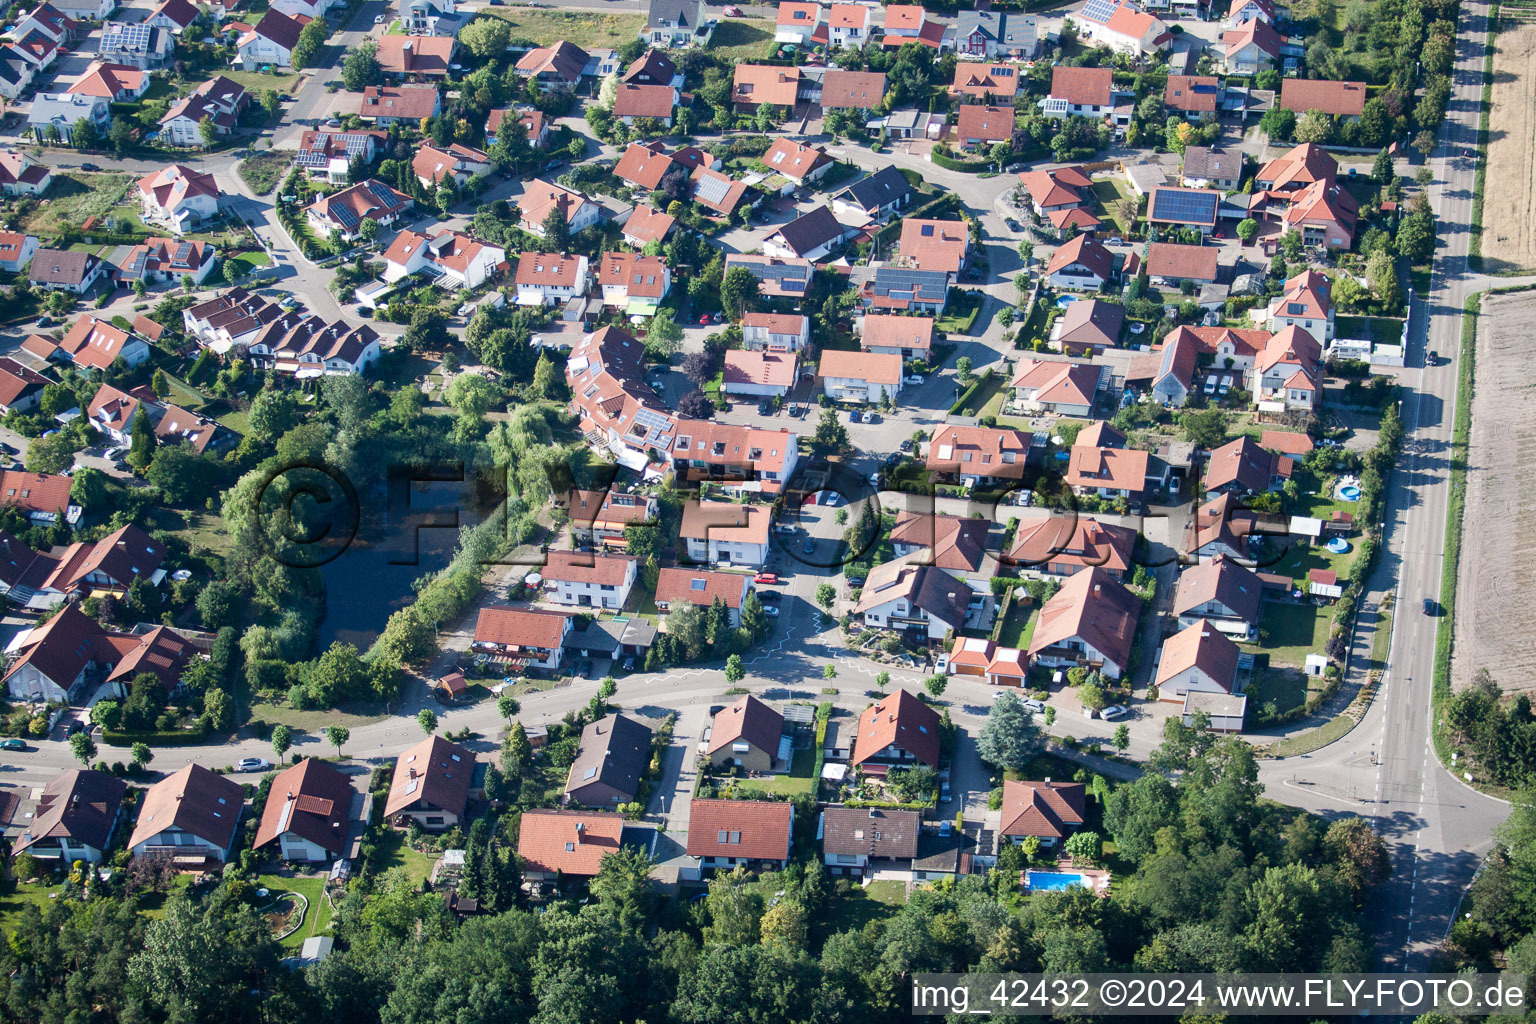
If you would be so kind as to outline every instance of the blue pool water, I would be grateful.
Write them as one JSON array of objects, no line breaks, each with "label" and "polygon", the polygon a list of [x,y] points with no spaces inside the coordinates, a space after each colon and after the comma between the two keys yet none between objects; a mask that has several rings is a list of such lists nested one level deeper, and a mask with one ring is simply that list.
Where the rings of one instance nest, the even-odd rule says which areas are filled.
[{"label": "blue pool water", "polygon": [[1075,885],[1086,887],[1087,884],[1083,875],[1078,873],[1029,870],[1027,874],[1028,888],[1032,890],[1063,890]]},{"label": "blue pool water", "polygon": [[1065,308],[1072,303],[1078,300],[1078,296],[1066,295],[1057,297],[1056,304],[1059,308]]}]

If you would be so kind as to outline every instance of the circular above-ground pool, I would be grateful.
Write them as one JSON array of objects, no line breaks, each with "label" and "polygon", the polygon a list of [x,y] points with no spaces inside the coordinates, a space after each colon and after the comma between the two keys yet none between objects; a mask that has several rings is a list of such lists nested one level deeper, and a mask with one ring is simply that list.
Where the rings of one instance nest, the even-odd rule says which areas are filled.
[{"label": "circular above-ground pool", "polygon": [[1358,501],[1361,495],[1361,487],[1354,485],[1344,485],[1339,488],[1338,493],[1340,498],[1351,501]]},{"label": "circular above-ground pool", "polygon": [[1337,554],[1341,554],[1347,552],[1350,546],[1348,541],[1341,537],[1336,537],[1329,540],[1326,546],[1329,551]]}]

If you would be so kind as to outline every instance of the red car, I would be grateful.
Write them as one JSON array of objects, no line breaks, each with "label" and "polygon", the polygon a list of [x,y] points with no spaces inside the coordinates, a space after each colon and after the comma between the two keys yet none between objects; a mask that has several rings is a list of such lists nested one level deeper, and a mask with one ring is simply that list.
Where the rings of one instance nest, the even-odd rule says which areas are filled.
[{"label": "red car", "polygon": [[755,576],[754,581],[756,584],[767,585],[776,585],[781,582],[775,573],[760,573]]},{"label": "red car", "polygon": [[708,325],[710,322],[710,316],[707,314],[701,314],[698,321],[699,325]]}]

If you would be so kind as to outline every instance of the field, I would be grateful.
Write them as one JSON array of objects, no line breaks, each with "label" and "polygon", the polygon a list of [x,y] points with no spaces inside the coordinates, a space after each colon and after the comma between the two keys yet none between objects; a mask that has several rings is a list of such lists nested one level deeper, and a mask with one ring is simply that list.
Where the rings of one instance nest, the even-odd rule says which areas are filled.
[{"label": "field", "polygon": [[766,19],[727,19],[721,21],[712,36],[709,49],[723,58],[732,62],[752,60],[764,56],[767,44],[775,37],[774,23]]},{"label": "field", "polygon": [[73,172],[55,172],[51,186],[44,200],[38,201],[24,219],[21,227],[28,233],[39,235],[45,242],[67,228],[78,228],[88,217],[105,215],[117,205],[132,179],[128,174]]},{"label": "field", "polygon": [[220,68],[218,74],[243,86],[254,94],[253,102],[258,101],[261,93],[267,89],[274,89],[281,94],[293,94],[298,87],[301,79],[300,74],[266,74],[258,72],[232,70]]},{"label": "field", "polygon": [[604,47],[615,48],[639,36],[646,22],[645,15],[595,14],[569,14],[519,8],[497,7],[485,11],[512,24],[514,38],[528,38],[541,45],[551,45],[561,40],[566,40],[582,48]]},{"label": "field", "polygon": [[1242,643],[1242,649],[1270,655],[1272,665],[1299,668],[1304,666],[1306,654],[1323,653],[1332,619],[1332,608],[1320,608],[1308,602],[1296,604],[1279,601],[1270,601],[1265,603],[1260,622],[1260,632],[1267,636],[1267,642],[1261,645]]},{"label": "field", "polygon": [[259,195],[270,194],[280,183],[291,162],[291,156],[285,152],[269,151],[246,158],[238,167],[239,176]]},{"label": "field", "polygon": [[1529,360],[1529,324],[1536,315],[1536,294],[1486,295],[1477,334],[1478,346],[1467,470],[1465,527],[1456,598],[1454,656],[1451,678],[1453,687],[1468,682],[1479,668],[1486,668],[1506,691],[1536,688],[1529,666],[1536,663],[1536,629],[1524,608],[1531,582],[1536,576],[1536,552],[1519,540],[1536,527],[1536,482],[1525,470],[1527,455],[1536,454],[1536,415],[1530,399],[1536,373]]},{"label": "field", "polygon": [[1529,98],[1536,85],[1536,21],[1505,21],[1496,37],[1489,124],[1494,128],[1489,134],[1486,181],[1494,183],[1508,182],[1510,186],[1485,188],[1483,210],[1482,255],[1492,269],[1536,268],[1536,194],[1530,186],[1536,178],[1536,109]]}]

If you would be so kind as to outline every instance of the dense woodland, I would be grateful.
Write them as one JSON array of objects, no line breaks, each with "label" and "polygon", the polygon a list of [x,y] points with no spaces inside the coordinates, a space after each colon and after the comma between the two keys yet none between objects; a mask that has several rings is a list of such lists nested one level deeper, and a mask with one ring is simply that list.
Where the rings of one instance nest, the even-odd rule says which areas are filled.
[{"label": "dense woodland", "polygon": [[[399,870],[377,871],[366,860],[338,901],[335,953],[313,970],[287,971],[254,903],[254,885],[233,865],[216,885],[172,891],[155,920],[138,913],[124,874],[39,910],[30,906],[0,952],[0,1001],[5,1019],[23,1022],[484,1022],[704,1024],[887,1021],[905,1013],[906,978],[915,971],[1000,970],[1365,970],[1372,961],[1371,937],[1361,929],[1358,907],[1387,871],[1384,846],[1359,818],[1328,823],[1263,800],[1251,749],[1241,741],[1183,728],[1174,721],[1151,774],[1096,799],[1090,811],[1113,842],[1104,855],[1116,874],[1113,896],[1101,899],[1082,889],[1021,896],[1016,873],[1002,871],[915,890],[906,904],[857,922],[847,915],[856,898],[827,876],[803,834],[787,871],[758,879],[741,873],[716,877],[698,903],[659,898],[641,855],[610,856],[589,891],[535,911],[520,905],[456,924],[439,893],[424,892]],[[473,886],[493,906],[511,903],[518,812],[514,808],[471,827]]]}]

